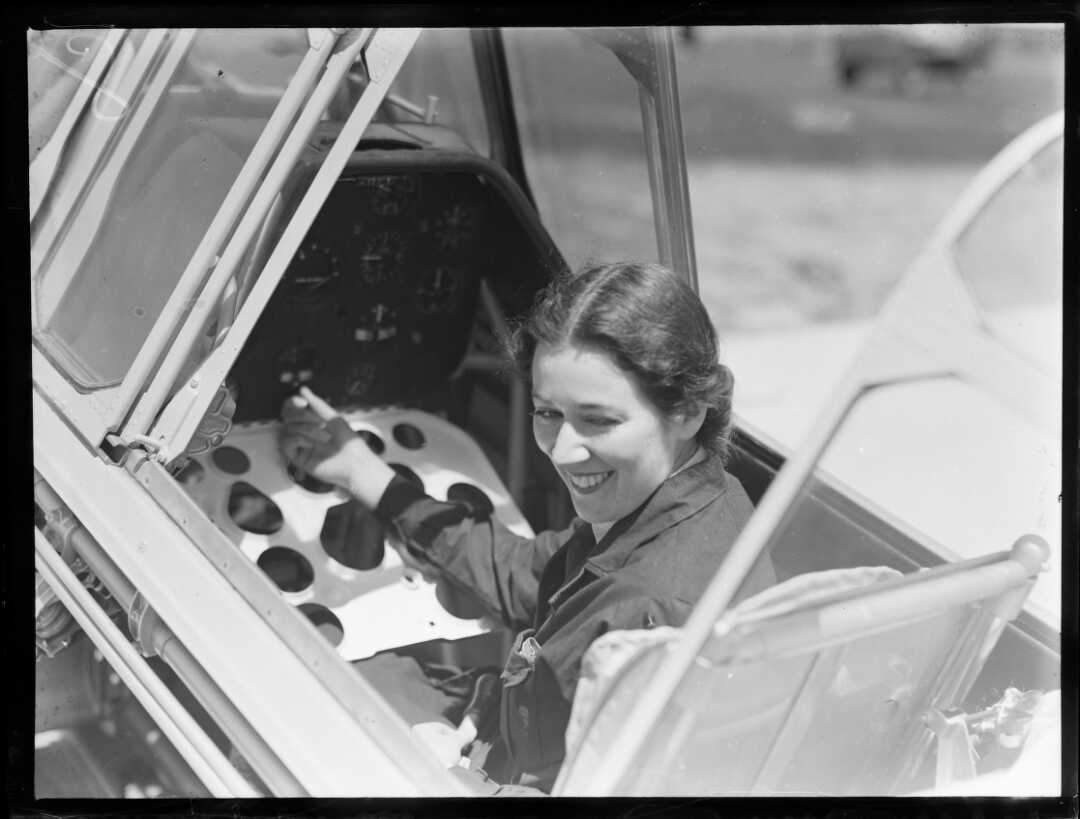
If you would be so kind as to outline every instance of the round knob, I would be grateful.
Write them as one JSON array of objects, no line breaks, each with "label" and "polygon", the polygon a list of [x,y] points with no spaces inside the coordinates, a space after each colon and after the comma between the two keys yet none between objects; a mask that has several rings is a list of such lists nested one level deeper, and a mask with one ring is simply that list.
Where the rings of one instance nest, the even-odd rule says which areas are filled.
[{"label": "round knob", "polygon": [[1037,535],[1028,533],[1022,536],[1016,540],[1011,549],[1011,557],[1025,567],[1031,575],[1038,573],[1050,558],[1050,547],[1045,539]]}]

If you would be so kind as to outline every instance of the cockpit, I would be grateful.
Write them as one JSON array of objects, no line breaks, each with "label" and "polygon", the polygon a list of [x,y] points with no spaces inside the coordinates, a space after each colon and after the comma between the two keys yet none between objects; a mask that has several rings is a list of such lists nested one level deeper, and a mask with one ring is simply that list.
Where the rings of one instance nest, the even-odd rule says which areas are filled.
[{"label": "cockpit", "polygon": [[[346,664],[394,649],[428,661],[470,665],[501,664],[511,636],[471,594],[403,559],[391,530],[354,499],[288,464],[277,447],[281,404],[303,388],[330,402],[384,462],[428,493],[526,535],[568,522],[571,509],[558,480],[531,446],[526,386],[502,357],[501,340],[548,280],[602,247],[565,241],[561,226],[584,217],[572,206],[531,190],[528,179],[582,171],[583,159],[536,153],[525,173],[503,39],[495,31],[283,30],[44,31],[28,43],[31,86],[48,90],[31,107],[30,191],[34,337],[35,489],[39,526],[38,645],[43,691],[62,692],[71,676],[93,680],[71,712],[41,720],[43,787],[67,796],[57,772],[88,747],[75,727],[100,722],[101,691],[112,691],[124,729],[103,744],[163,725],[167,779],[180,795],[356,795],[355,768],[373,793],[463,794],[409,734],[401,718]],[[801,457],[773,449],[748,426],[736,431],[730,470],[772,519],[752,532],[787,579],[872,565],[907,574],[945,562],[931,536],[904,523],[882,497],[844,483],[862,467],[863,416],[900,411],[895,395],[911,380],[963,373],[964,362],[868,356],[868,380],[853,385]],[[619,148],[634,160],[618,166],[636,195],[611,205],[628,253],[649,253],[696,282],[687,178],[670,36],[653,30],[597,30],[565,35],[587,46],[590,83],[638,96],[639,139]],[[957,700],[986,707],[1001,696],[1002,681],[1020,688],[1051,687],[1061,661],[1042,608],[1018,610],[996,625],[987,677],[958,670]],[[878,656],[872,640],[858,667],[828,657],[852,692]],[[683,688],[656,732],[678,723],[688,733],[696,711]],[[1015,376],[1023,364],[977,349]],[[1011,530],[992,547],[1004,551],[1029,529]],[[102,655],[114,666],[134,669],[110,683]],[[230,765],[237,755],[251,768],[246,779]],[[1025,506],[1015,522],[1028,529],[1033,513]],[[964,312],[951,293],[940,309]],[[794,461],[798,483],[779,480]],[[889,684],[911,670],[899,660]],[[98,594],[97,610],[79,595]]]},{"label": "cockpit", "polygon": [[[135,437],[157,450],[159,489],[215,555],[284,618],[297,611],[343,660],[359,660],[390,648],[413,646],[420,655],[460,661],[462,653],[497,661],[507,637],[468,593],[406,566],[371,513],[336,489],[287,466],[276,445],[281,403],[303,386],[338,407],[358,435],[395,470],[434,497],[463,505],[480,517],[494,515],[519,535],[534,532],[523,511],[531,495],[534,519],[548,515],[548,492],[526,482],[525,395],[500,356],[499,336],[550,278],[567,266],[522,185],[503,165],[478,151],[463,132],[436,121],[434,97],[426,111],[398,93],[381,89],[369,123],[360,129],[346,116],[374,84],[383,52],[364,39],[321,32],[246,33],[237,49],[217,31],[105,33],[48,36],[31,51],[46,72],[62,71],[76,105],[79,72],[93,72],[132,115],[124,120],[95,118],[83,129],[55,130],[43,151],[62,150],[66,160],[44,188],[35,212],[36,338],[58,394],[68,393],[99,422],[116,412],[98,431],[122,453],[126,436],[105,430],[132,423],[145,429]],[[235,738],[231,741],[278,790],[284,780],[265,768],[264,740]],[[74,626],[70,621],[42,634],[45,655],[63,650]],[[166,445],[162,423],[178,435],[179,449]],[[435,43],[427,59],[445,59],[445,43]],[[280,281],[267,284],[265,270],[280,264]],[[111,164],[91,160],[94,149],[111,154]],[[309,633],[293,621],[289,630],[310,643]],[[390,54],[399,46],[392,34],[380,47]],[[85,199],[64,197],[81,186]]]}]

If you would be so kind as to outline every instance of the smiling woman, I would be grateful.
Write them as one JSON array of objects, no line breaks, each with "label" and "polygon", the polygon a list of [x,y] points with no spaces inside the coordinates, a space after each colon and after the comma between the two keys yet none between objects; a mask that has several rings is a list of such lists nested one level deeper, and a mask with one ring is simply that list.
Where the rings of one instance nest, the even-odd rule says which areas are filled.
[{"label": "smiling woman", "polygon": [[[701,302],[687,284],[669,270],[654,264],[623,262],[587,267],[553,281],[507,341],[508,351],[534,390],[534,437],[569,489],[577,516],[566,529],[527,538],[513,534],[495,518],[460,504],[434,500],[379,459],[332,409],[309,393],[306,406],[294,400],[285,406],[281,446],[286,458],[316,478],[341,485],[401,536],[402,556],[458,586],[471,589],[488,614],[519,632],[501,675],[502,693],[475,710],[464,702],[489,679],[482,668],[450,676],[405,656],[382,655],[355,667],[416,726],[417,732],[455,772],[482,794],[502,787],[550,790],[565,756],[564,736],[585,650],[600,635],[613,630],[682,625],[751,514],[752,506],[739,481],[725,471],[733,378],[717,360],[716,336]],[[740,589],[739,600],[776,582],[769,556],[762,557]],[[469,771],[455,765],[463,756],[470,760]]]},{"label": "smiling woman", "polygon": [[553,287],[512,339],[513,355],[523,374],[529,369],[534,394],[534,433],[539,447],[550,457],[569,489],[578,515],[593,524],[609,524],[632,512],[665,478],[697,455],[700,445],[722,454],[726,451],[733,379],[729,370],[717,361],[716,337],[701,302],[683,282],[661,266],[633,263],[589,265],[560,286]]}]

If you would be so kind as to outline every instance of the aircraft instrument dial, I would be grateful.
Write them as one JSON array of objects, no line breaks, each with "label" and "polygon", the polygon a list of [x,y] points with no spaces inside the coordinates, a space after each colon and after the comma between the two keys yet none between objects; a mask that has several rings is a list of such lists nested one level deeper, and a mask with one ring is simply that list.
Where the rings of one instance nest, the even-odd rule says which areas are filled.
[{"label": "aircraft instrument dial", "polygon": [[452,269],[445,266],[438,266],[420,276],[416,291],[416,306],[419,311],[426,314],[433,314],[448,311],[454,303],[458,289],[459,275]]},{"label": "aircraft instrument dial", "polygon": [[415,199],[416,193],[416,182],[411,176],[392,176],[380,178],[372,199],[372,209],[375,214],[381,216],[399,216],[409,208]]},{"label": "aircraft instrument dial", "polygon": [[376,374],[374,365],[369,362],[363,362],[350,366],[346,376],[345,391],[350,398],[361,398],[366,395],[374,383]]},{"label": "aircraft instrument dial", "polygon": [[293,296],[306,301],[318,298],[326,293],[332,283],[340,279],[340,270],[338,257],[332,250],[315,242],[310,242],[301,248],[297,253],[288,279]]},{"label": "aircraft instrument dial", "polygon": [[310,347],[302,345],[293,345],[284,349],[277,358],[275,369],[279,383],[291,387],[298,387],[311,382],[314,377],[316,366],[316,355],[314,350]]},{"label": "aircraft instrument dial", "polygon": [[358,323],[355,327],[353,334],[356,341],[363,343],[384,342],[396,337],[398,329],[397,325],[398,317],[397,311],[381,303],[379,303],[362,311]]},{"label": "aircraft instrument dial", "polygon": [[358,260],[358,271],[360,279],[367,284],[376,284],[388,280],[395,274],[404,256],[404,244],[397,234],[389,232],[381,232],[361,239]]},{"label": "aircraft instrument dial", "polygon": [[460,247],[471,238],[475,227],[475,220],[473,212],[468,208],[460,203],[456,203],[435,218],[433,228],[436,240],[440,248],[444,250],[454,250]]}]

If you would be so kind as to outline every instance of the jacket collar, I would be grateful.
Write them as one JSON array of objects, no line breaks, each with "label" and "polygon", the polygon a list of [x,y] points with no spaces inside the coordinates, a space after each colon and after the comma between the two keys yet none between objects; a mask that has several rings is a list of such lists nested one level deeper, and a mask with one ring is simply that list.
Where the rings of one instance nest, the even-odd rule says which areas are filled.
[{"label": "jacket collar", "polygon": [[[633,512],[613,525],[593,549],[584,566],[594,573],[606,574],[623,567],[637,548],[704,508],[727,491],[727,476],[720,458],[710,453],[704,460],[681,471],[665,480],[644,503]],[[592,539],[591,527],[585,524],[574,534]]]}]

